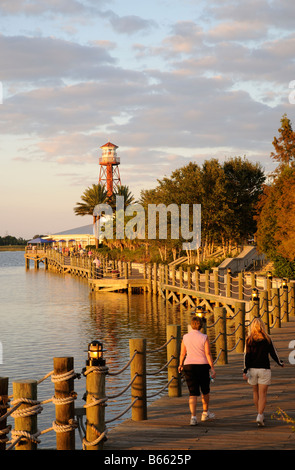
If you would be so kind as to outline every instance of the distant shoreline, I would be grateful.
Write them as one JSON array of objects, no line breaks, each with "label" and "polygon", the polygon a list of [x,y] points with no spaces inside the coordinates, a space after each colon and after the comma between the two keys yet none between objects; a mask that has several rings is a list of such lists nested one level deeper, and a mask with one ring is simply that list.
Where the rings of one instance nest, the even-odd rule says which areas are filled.
[{"label": "distant shoreline", "polygon": [[4,246],[0,246],[0,252],[3,251],[25,251],[25,245],[2,245]]}]

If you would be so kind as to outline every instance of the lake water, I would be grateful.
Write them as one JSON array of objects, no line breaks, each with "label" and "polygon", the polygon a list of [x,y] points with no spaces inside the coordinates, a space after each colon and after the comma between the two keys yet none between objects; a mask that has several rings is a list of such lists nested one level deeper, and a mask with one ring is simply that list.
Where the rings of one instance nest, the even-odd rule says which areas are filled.
[{"label": "lake water", "polygon": [[[22,379],[40,379],[53,369],[53,357],[74,356],[74,372],[80,372],[85,365],[88,344],[94,340],[102,341],[105,351],[104,357],[111,373],[118,371],[129,361],[129,339],[138,338],[147,338],[147,349],[152,350],[158,348],[166,342],[166,324],[181,324],[182,334],[186,332],[190,317],[190,313],[187,309],[165,303],[161,298],[148,294],[91,293],[87,281],[68,275],[62,275],[46,271],[42,266],[36,271],[32,265],[30,270],[25,269],[24,252],[7,252],[0,252],[0,376],[9,378],[9,394],[12,394],[12,382]],[[128,367],[122,374],[106,377],[106,395],[114,395],[130,382],[130,368]],[[106,409],[106,420],[112,419],[125,409],[131,402],[131,394],[130,389],[115,400],[109,400]],[[43,404],[43,411],[38,417],[38,427],[41,431],[50,428],[55,417],[55,408],[53,404]],[[166,348],[159,352],[148,354],[147,363],[147,371],[156,371],[166,363]],[[167,381],[167,369],[159,374],[147,377],[148,395],[161,389]],[[49,377],[38,386],[38,400],[50,399],[54,393],[54,386]],[[83,375],[80,380],[75,380],[75,391],[79,394],[74,406],[81,407],[86,403],[81,399],[85,391],[86,379]],[[40,448],[55,447],[55,432],[51,431],[40,437],[41,441]],[[109,429],[131,416],[131,409],[121,418],[107,425]],[[81,448],[81,440],[76,431],[76,449]],[[9,418],[8,423],[13,425],[13,419]],[[158,399],[163,393],[148,401]]]}]

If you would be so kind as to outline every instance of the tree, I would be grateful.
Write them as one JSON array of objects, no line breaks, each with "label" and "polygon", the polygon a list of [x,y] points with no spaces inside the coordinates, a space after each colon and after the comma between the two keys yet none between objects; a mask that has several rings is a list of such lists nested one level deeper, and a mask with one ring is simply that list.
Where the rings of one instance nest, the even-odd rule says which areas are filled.
[{"label": "tree", "polygon": [[[94,209],[97,205],[102,204],[107,202],[107,192],[102,184],[93,184],[92,187],[88,187],[84,192],[81,198],[83,202],[76,202],[77,206],[73,208],[76,215],[80,215],[82,216],[89,215],[93,216],[93,224],[95,224],[98,218],[97,216],[93,214]],[[98,247],[98,241],[96,238],[96,247]]]},{"label": "tree", "polygon": [[226,179],[226,191],[227,197],[230,202],[233,216],[232,221],[232,238],[245,241],[253,236],[257,229],[255,217],[258,200],[263,191],[263,185],[265,181],[265,175],[260,163],[253,163],[241,157],[236,157],[225,161],[223,167]]},{"label": "tree", "polygon": [[260,165],[252,163],[241,157],[237,157],[227,160],[223,165],[216,159],[206,160],[202,166],[192,162],[187,165],[172,172],[171,176],[159,180],[156,189],[141,191],[141,202],[146,205],[151,204],[178,204],[201,204],[202,247],[203,254],[212,254],[215,245],[222,245],[225,253],[234,244],[242,243],[255,233],[256,225],[253,216],[255,212],[255,205],[261,192],[265,177]]},{"label": "tree", "polygon": [[295,132],[293,131],[291,121],[288,119],[286,114],[284,114],[281,120],[281,126],[278,130],[280,134],[279,138],[275,137],[272,143],[276,152],[271,152],[271,158],[279,163],[275,173],[280,173],[284,166],[294,166],[295,158]]},{"label": "tree", "polygon": [[284,115],[281,120],[280,138],[274,138],[273,145],[276,151],[271,153],[271,157],[279,163],[275,171],[273,180],[266,186],[257,206],[258,211],[257,222],[257,246],[260,251],[266,254],[267,257],[274,262],[277,275],[290,277],[295,275],[295,133],[293,132],[290,120]]}]

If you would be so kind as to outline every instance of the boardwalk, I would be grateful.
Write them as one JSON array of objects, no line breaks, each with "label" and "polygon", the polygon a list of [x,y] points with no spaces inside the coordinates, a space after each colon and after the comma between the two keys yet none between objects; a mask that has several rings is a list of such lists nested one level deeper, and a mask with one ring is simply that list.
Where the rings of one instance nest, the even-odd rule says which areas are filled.
[{"label": "boardwalk", "polygon": [[[148,420],[139,422],[127,420],[109,432],[107,441],[104,446],[104,450],[188,450],[295,450],[295,432],[292,432],[292,424],[271,418],[280,406],[291,417],[295,420],[295,365],[291,365],[288,358],[291,351],[288,346],[290,341],[295,339],[295,318],[280,328],[272,330],[272,337],[280,357],[285,363],[285,368],[280,368],[271,361],[273,381],[268,393],[268,401],[265,414],[266,418],[265,427],[259,429],[255,423],[256,415],[252,399],[252,388],[242,378],[243,355],[233,353],[229,355],[229,365],[216,366],[217,376],[215,382],[211,388],[211,403],[210,408],[216,415],[216,419],[211,422],[199,423],[196,427],[189,426],[188,397],[185,384],[183,388],[183,396],[178,398],[162,397],[148,407]],[[201,409],[199,405],[198,418]]]}]

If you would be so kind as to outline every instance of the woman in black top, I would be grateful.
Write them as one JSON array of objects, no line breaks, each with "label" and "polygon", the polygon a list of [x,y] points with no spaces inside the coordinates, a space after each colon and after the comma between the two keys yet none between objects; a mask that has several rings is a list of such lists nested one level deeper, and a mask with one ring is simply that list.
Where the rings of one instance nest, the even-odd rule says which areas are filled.
[{"label": "woman in black top", "polygon": [[248,383],[253,386],[253,395],[254,403],[257,409],[258,414],[256,420],[259,425],[264,426],[264,410],[266,405],[266,401],[268,385],[271,383],[271,373],[269,355],[279,365],[283,367],[285,365],[280,360],[270,337],[266,332],[264,322],[259,318],[254,318],[250,326],[249,334],[246,340],[243,377],[246,381],[248,378]]}]

